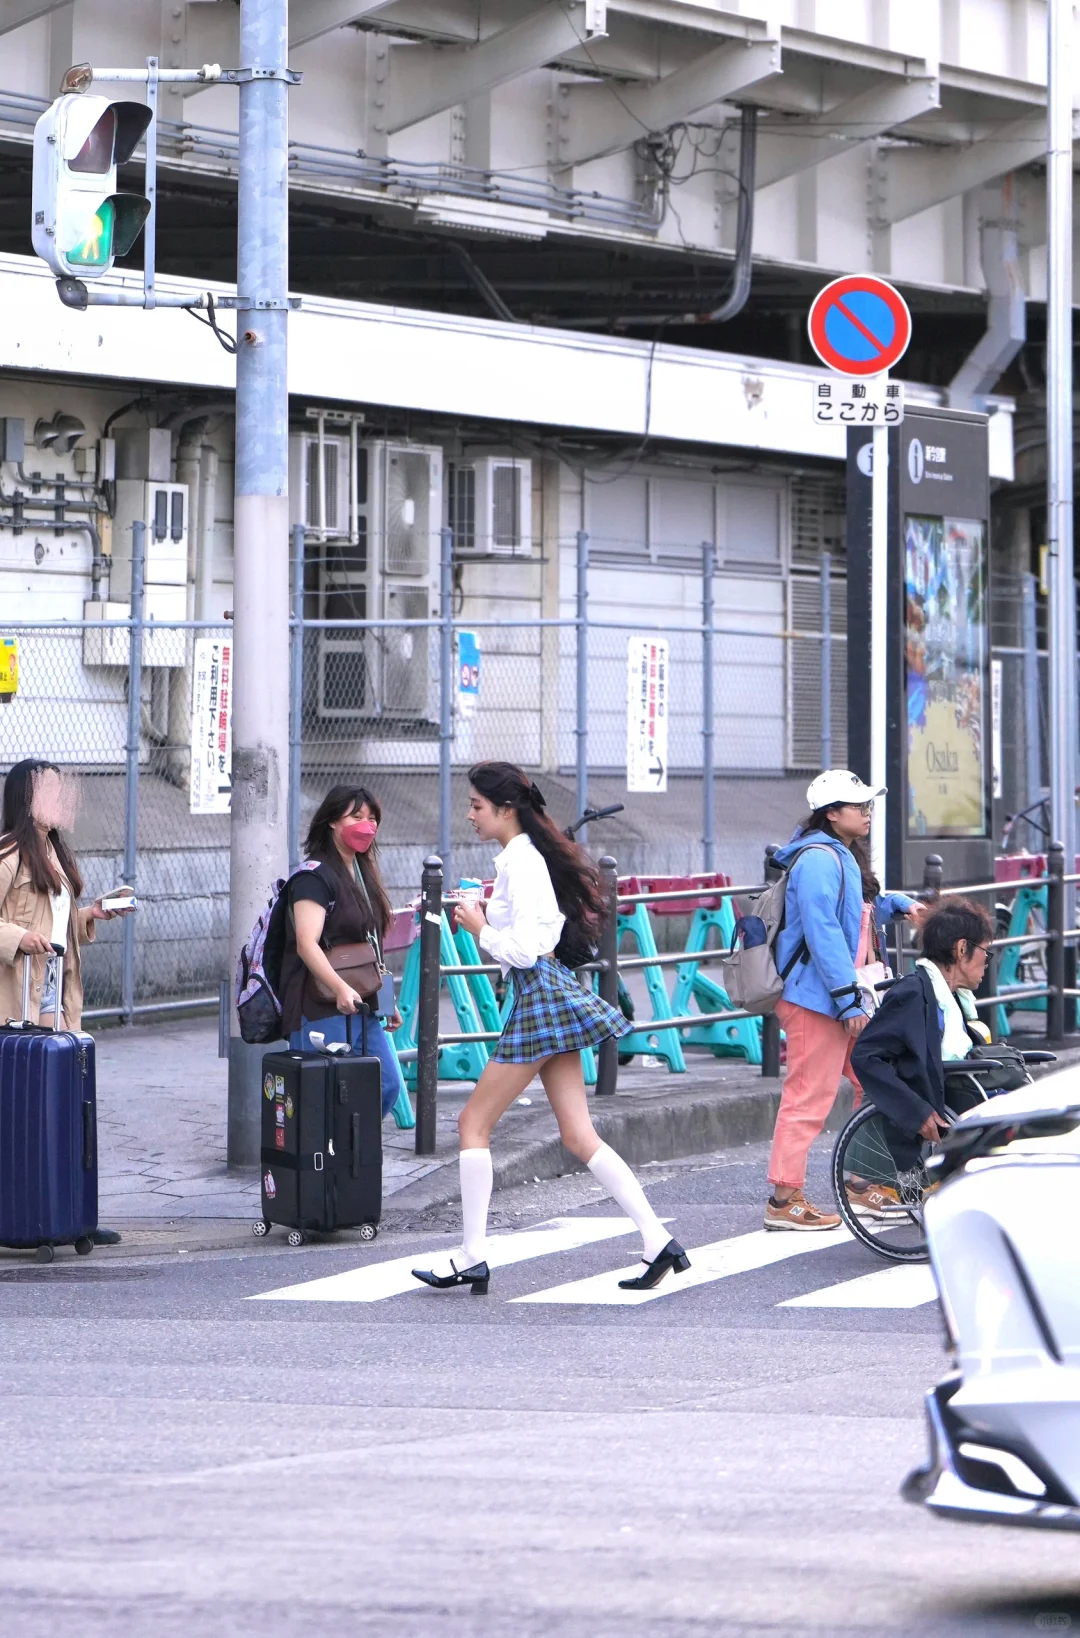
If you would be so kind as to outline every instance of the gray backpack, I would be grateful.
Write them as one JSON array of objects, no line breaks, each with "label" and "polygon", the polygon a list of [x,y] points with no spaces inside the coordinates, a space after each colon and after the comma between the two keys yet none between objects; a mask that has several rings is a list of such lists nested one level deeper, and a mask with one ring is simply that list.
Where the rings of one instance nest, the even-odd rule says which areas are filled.
[{"label": "gray backpack", "polygon": [[[799,960],[809,958],[809,950],[804,937],[782,970],[778,967],[775,952],[776,942],[785,925],[786,899],[790,870],[803,854],[812,850],[835,852],[823,842],[801,848],[790,866],[776,866],[784,872],[752,901],[752,910],[737,919],[731,945],[721,960],[722,983],[733,1005],[754,1014],[771,1014],[782,994],[785,982]],[[841,861],[840,897],[837,908],[838,916],[844,900],[844,873]]]}]

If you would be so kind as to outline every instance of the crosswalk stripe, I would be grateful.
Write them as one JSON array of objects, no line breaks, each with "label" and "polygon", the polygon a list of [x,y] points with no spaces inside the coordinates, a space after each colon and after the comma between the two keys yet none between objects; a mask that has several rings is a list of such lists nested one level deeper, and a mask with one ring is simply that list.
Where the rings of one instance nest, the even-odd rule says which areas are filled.
[{"label": "crosswalk stripe", "polygon": [[874,1308],[914,1308],[935,1300],[937,1290],[928,1264],[904,1264],[885,1268],[789,1299],[776,1305],[780,1307]]},{"label": "crosswalk stripe", "polygon": [[[424,1267],[434,1258],[445,1257],[445,1247],[434,1250],[420,1250],[407,1256],[376,1263],[257,1294],[247,1299],[310,1302],[372,1302],[423,1289],[410,1273],[414,1267]],[[529,1230],[488,1237],[488,1261],[493,1270],[538,1257],[568,1251],[635,1232],[633,1221],[625,1217],[558,1218]]]},{"label": "crosswalk stripe", "polygon": [[687,1249],[692,1265],[686,1274],[670,1275],[650,1291],[619,1290],[618,1279],[641,1273],[640,1262],[623,1269],[592,1276],[512,1299],[520,1303],[583,1304],[610,1306],[635,1306],[798,1256],[851,1241],[848,1229],[842,1227],[810,1233],[761,1230]]}]

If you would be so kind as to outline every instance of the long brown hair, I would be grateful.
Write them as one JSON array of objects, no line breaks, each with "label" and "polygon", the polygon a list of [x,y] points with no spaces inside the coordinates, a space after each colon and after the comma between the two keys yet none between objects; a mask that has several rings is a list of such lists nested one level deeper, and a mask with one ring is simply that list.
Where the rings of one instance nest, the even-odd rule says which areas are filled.
[{"label": "long brown hair", "polygon": [[[366,787],[338,785],[328,792],[312,816],[305,843],[305,857],[318,860],[358,902],[365,919],[371,919],[363,898],[345,865],[331,830],[333,824],[366,804],[376,823],[381,825],[382,809],[377,799]],[[357,853],[356,858],[378,930],[385,939],[393,917],[392,907],[383,885],[378,862],[377,837],[365,853]]]},{"label": "long brown hair", "polygon": [[486,761],[472,766],[468,775],[471,786],[496,807],[513,807],[522,828],[545,860],[560,911],[568,918],[597,931],[604,920],[606,905],[596,865],[582,847],[571,841],[560,831],[546,812],[546,803],[538,787],[520,768],[506,762]]},{"label": "long brown hair", "polygon": [[[863,902],[873,902],[881,892],[881,886],[871,866],[869,838],[862,837],[845,844],[853,855],[859,868],[862,881]],[[814,811],[802,825],[799,834],[804,835],[810,832],[822,832],[840,841],[828,818],[829,808],[825,807]]]},{"label": "long brown hair", "polygon": [[54,828],[48,831],[47,839],[60,866],[59,872],[49,857],[46,842],[34,819],[33,809],[35,788],[39,776],[45,772],[61,773],[58,766],[42,759],[29,758],[14,764],[4,781],[0,859],[16,854],[27,869],[35,892],[42,894],[58,893],[62,887],[61,870],[76,898],[82,893],[83,881],[75,860],[60,831]]}]

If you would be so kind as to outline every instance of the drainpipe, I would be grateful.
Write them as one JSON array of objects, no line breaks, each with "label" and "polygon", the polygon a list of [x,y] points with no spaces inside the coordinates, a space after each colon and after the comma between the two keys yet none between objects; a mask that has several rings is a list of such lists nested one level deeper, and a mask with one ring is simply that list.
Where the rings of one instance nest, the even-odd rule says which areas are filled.
[{"label": "drainpipe", "polygon": [[188,548],[186,618],[194,618],[195,590],[198,560],[201,553],[200,474],[200,459],[202,451],[202,441],[208,425],[208,417],[200,417],[186,422],[182,428],[178,446],[176,471],[177,481],[188,486]]},{"label": "drainpipe", "polygon": [[1015,221],[1007,219],[1011,214],[1011,183],[1007,180],[997,201],[1002,220],[983,219],[980,231],[981,259],[988,295],[987,329],[947,388],[950,408],[985,410],[985,400],[1026,340],[1026,299],[1020,275]]},{"label": "drainpipe", "polygon": [[196,567],[195,620],[208,620],[214,618],[213,603],[213,534],[216,516],[216,493],[219,459],[218,451],[214,445],[206,443],[202,446],[200,462],[199,511],[199,553]]}]

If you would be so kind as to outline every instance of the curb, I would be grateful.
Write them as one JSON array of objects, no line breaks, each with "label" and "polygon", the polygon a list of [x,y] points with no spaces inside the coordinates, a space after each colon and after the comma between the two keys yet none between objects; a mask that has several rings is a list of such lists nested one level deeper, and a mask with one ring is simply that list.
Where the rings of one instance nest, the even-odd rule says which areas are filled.
[{"label": "curb", "polygon": [[[780,1082],[759,1089],[689,1093],[681,1097],[633,1098],[620,1107],[617,1095],[612,1101],[613,1107],[600,1107],[590,1099],[590,1111],[597,1134],[633,1166],[685,1158],[770,1139],[780,1098]],[[501,1143],[492,1149],[495,1191],[538,1180],[545,1180],[587,1169],[565,1150],[555,1131]],[[454,1203],[460,1199],[456,1148],[442,1157],[442,1164],[422,1178],[389,1196],[384,1204],[383,1222]],[[851,1112],[852,1090],[844,1085],[826,1124],[826,1130],[839,1130]]]}]

